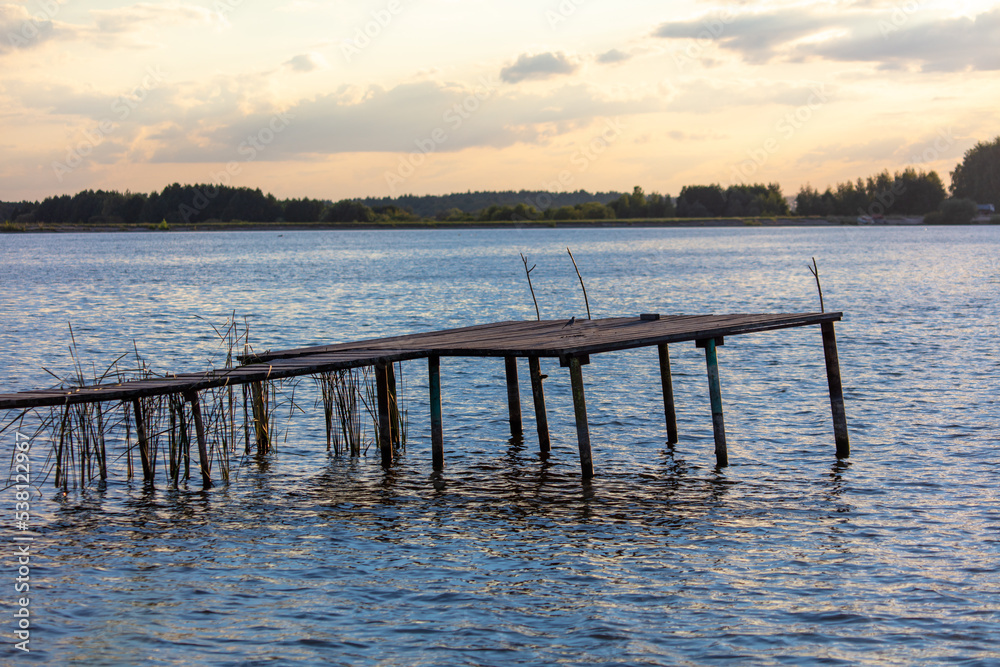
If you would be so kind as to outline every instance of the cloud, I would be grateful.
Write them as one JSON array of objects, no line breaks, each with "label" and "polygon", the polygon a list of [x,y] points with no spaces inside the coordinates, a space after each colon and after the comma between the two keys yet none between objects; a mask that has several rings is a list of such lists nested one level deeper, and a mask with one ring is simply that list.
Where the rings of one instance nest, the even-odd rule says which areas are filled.
[{"label": "cloud", "polygon": [[803,7],[768,13],[756,13],[734,14],[723,12],[708,14],[696,20],[663,23],[652,33],[656,38],[697,40],[700,45],[715,43],[722,48],[739,53],[745,61],[757,64],[769,61],[787,44],[818,33],[843,26],[847,19],[822,13],[811,13]]},{"label": "cloud", "polygon": [[105,34],[118,34],[130,32],[137,28],[152,24],[154,25],[195,23],[210,24],[219,19],[217,14],[201,6],[174,3],[166,4],[138,3],[137,4],[110,10],[91,10],[90,14],[94,17],[96,31]]},{"label": "cloud", "polygon": [[702,114],[734,107],[749,106],[759,107],[774,106],[797,107],[806,104],[822,104],[835,97],[839,89],[825,83],[794,83],[751,79],[731,80],[693,79],[682,83],[675,91],[674,98],[670,105],[670,111],[694,113]]},{"label": "cloud", "polygon": [[824,8],[813,9],[803,6],[759,13],[741,13],[719,12],[688,21],[662,23],[652,34],[661,39],[694,40],[696,47],[690,57],[702,57],[705,47],[712,45],[736,53],[747,63],[764,64],[779,58],[794,62],[816,59],[875,63],[879,69],[888,70],[918,67],[924,71],[1000,70],[1000,9],[980,14],[973,20],[966,16],[946,16],[934,11],[907,12],[904,5],[860,4],[833,13]]},{"label": "cloud", "polygon": [[158,162],[221,162],[244,159],[239,149],[263,134],[268,141],[253,156],[258,160],[312,159],[341,152],[414,152],[437,131],[433,144],[435,152],[451,152],[473,147],[505,147],[518,143],[543,143],[553,137],[591,123],[599,118],[659,111],[666,105],[656,98],[611,99],[584,85],[568,85],[539,95],[500,90],[500,80],[471,87],[430,81],[406,83],[390,89],[374,87],[363,90],[346,89],[298,102],[280,114],[268,110],[247,115],[234,106],[225,116],[218,112],[187,118],[162,136],[154,160]]},{"label": "cloud", "polygon": [[689,132],[677,130],[667,131],[667,136],[674,140],[679,142],[684,141],[694,141],[699,142],[729,139],[729,136],[718,132]]},{"label": "cloud", "polygon": [[36,46],[53,37],[56,31],[54,22],[43,17],[33,17],[24,6],[7,4],[2,4],[0,8],[0,55]]},{"label": "cloud", "polygon": [[31,48],[55,39],[67,41],[82,40],[105,48],[122,47],[144,48],[150,46],[157,31],[167,25],[225,25],[224,14],[195,5],[174,3],[163,4],[139,3],[132,5],[106,10],[93,10],[89,11],[92,21],[88,24],[72,24],[53,20],[54,12],[33,17],[23,5],[0,4],[0,56],[21,49]]},{"label": "cloud", "polygon": [[291,13],[304,13],[313,14],[317,11],[323,9],[323,4],[310,0],[294,0],[291,2],[286,2],[275,8],[275,11]]},{"label": "cloud", "polygon": [[[901,152],[901,146],[906,145],[906,139],[901,136],[879,137],[865,142],[852,144],[831,144],[814,147],[802,153],[794,163],[809,169],[814,169],[816,165],[824,165],[831,161],[831,156],[835,156],[836,161],[843,163],[868,165],[869,166],[883,164],[893,160],[895,156]],[[904,152],[903,161],[907,157]]]},{"label": "cloud", "polygon": [[920,24],[913,18],[879,19],[877,32],[854,31],[843,37],[812,45],[801,46],[798,50],[802,54],[840,61],[878,62],[882,69],[901,69],[914,65],[924,71],[953,72],[969,70],[991,71],[1000,69],[1000,9],[995,9],[971,19],[963,16]]},{"label": "cloud", "polygon": [[310,72],[324,67],[325,63],[324,59],[316,53],[308,53],[294,56],[294,57],[282,64],[297,72]]},{"label": "cloud", "polygon": [[537,80],[546,79],[561,75],[573,74],[579,69],[579,65],[573,62],[563,53],[548,52],[536,55],[521,54],[513,65],[503,68],[500,75],[503,81],[509,83],[518,83],[525,80]]},{"label": "cloud", "polygon": [[599,55],[596,59],[597,62],[603,64],[614,64],[623,62],[629,60],[632,56],[617,49],[612,49]]}]

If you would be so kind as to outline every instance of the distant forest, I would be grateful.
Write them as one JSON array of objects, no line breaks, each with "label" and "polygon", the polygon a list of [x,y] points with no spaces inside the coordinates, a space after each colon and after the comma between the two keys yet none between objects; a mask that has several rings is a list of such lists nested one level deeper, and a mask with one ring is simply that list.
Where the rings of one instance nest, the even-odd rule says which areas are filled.
[{"label": "distant forest", "polygon": [[160,192],[140,193],[95,190],[49,197],[40,202],[0,203],[0,220],[6,227],[34,223],[114,225],[123,224],[190,224],[212,222],[338,222],[497,221],[638,219],[802,216],[877,217],[888,215],[928,216],[927,221],[962,222],[983,211],[976,204],[1000,204],[1000,136],[992,142],[979,142],[952,171],[951,200],[939,175],[909,168],[891,175],[888,171],[831,186],[821,193],[807,184],[792,198],[786,197],[778,184],[694,185],[684,186],[676,197],[655,192],[647,194],[637,185],[631,193],[603,192],[486,191],[424,196],[408,195],[392,198],[347,199],[335,202],[309,198],[280,200],[255,188],[171,184]]},{"label": "distant forest", "polygon": [[[394,206],[425,218],[436,218],[440,213],[456,210],[469,213],[479,212],[492,206],[514,206],[518,204],[531,202],[539,209],[547,209],[552,207],[573,206],[595,202],[607,204],[621,197],[622,192],[590,193],[584,190],[556,193],[520,190],[522,191],[470,192],[436,196],[405,195],[393,198],[368,198],[357,200],[373,209]],[[545,206],[539,205],[552,202]]]}]

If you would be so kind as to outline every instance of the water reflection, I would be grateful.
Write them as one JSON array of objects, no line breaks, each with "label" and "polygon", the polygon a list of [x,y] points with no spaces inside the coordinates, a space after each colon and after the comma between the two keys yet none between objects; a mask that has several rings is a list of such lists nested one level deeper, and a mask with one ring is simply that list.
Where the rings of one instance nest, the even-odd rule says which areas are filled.
[{"label": "water reflection", "polygon": [[[523,248],[543,267],[560,265],[568,244],[585,267],[592,304],[607,315],[659,312],[793,311],[814,309],[815,292],[801,264],[821,247],[828,303],[848,314],[838,333],[851,432],[858,445],[851,460],[835,461],[818,336],[785,331],[733,345],[725,360],[726,423],[733,441],[729,468],[715,469],[702,356],[686,345],[671,353],[682,443],[665,445],[655,366],[646,354],[616,355],[588,368],[586,383],[593,402],[596,478],[581,481],[568,383],[562,372],[547,381],[552,453],[540,454],[529,419],[525,439],[509,438],[502,372],[460,362],[446,366],[446,468],[431,468],[425,385],[405,388],[414,422],[407,452],[386,472],[375,455],[354,459],[329,456],[314,414],[305,416],[274,455],[242,461],[229,488],[147,488],[115,478],[103,487],[40,499],[36,613],[41,648],[26,658],[42,664],[503,664],[808,664],[825,661],[853,664],[999,663],[997,546],[995,396],[1000,394],[1000,353],[986,345],[1000,319],[993,293],[999,229],[836,229],[774,230],[539,230],[535,232],[402,233],[286,234],[279,248],[238,234],[10,238],[0,250],[0,300],[33,306],[0,311],[0,361],[6,389],[39,385],[40,367],[63,358],[65,321],[80,332],[81,349],[116,351],[134,338],[169,368],[197,368],[215,352],[193,315],[252,313],[254,331],[272,348],[534,316],[516,252]],[[576,275],[550,272],[539,298],[555,314],[579,297]],[[886,374],[885,344],[899,351]]]}]

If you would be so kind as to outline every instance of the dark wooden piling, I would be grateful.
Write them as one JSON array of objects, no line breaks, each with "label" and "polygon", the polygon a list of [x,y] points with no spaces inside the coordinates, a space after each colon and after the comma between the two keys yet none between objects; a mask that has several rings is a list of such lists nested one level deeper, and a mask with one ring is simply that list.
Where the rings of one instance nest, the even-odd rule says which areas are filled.
[{"label": "dark wooden piling", "polygon": [[150,454],[148,436],[145,421],[140,399],[136,398],[132,402],[134,413],[136,426],[137,442],[139,449],[144,481],[153,481],[153,462]]},{"label": "dark wooden piling", "polygon": [[505,358],[505,370],[507,391],[508,407],[511,435],[515,438],[520,438],[523,434],[523,429],[520,396],[518,381],[517,357],[509,356]]},{"label": "dark wooden piling", "polygon": [[532,390],[537,432],[539,442],[540,452],[547,455],[551,448],[543,386],[544,377],[541,372],[539,356],[529,356],[529,367]]},{"label": "dark wooden piling", "polygon": [[836,453],[838,458],[848,458],[850,454],[850,445],[847,427],[846,414],[839,363],[839,359],[834,326],[833,322],[823,322],[821,326],[829,389],[836,444]]},{"label": "dark wooden piling", "polygon": [[[723,345],[723,337],[820,324],[822,328],[838,456],[849,455],[849,444],[839,366],[833,323],[842,319],[842,313],[779,313],[769,314],[646,315],[595,320],[582,323],[559,321],[499,322],[385,338],[269,352],[244,358],[240,366],[99,385],[38,390],[0,395],[0,409],[30,409],[48,406],[66,406],[56,453],[56,479],[65,484],[68,463],[62,448],[73,447],[66,423],[71,405],[116,401],[133,402],[144,478],[151,481],[156,464],[142,403],[159,397],[240,385],[244,387],[244,422],[248,451],[252,443],[250,429],[256,427],[259,450],[267,448],[270,427],[267,383],[294,377],[375,366],[377,394],[377,436],[384,465],[389,466],[393,460],[395,439],[401,438],[394,406],[395,379],[388,366],[396,362],[428,358],[430,373],[432,444],[435,470],[444,465],[441,414],[440,357],[478,357],[505,358],[508,365],[508,399],[513,432],[517,427],[520,396],[515,402],[516,358],[528,357],[540,449],[544,456],[550,449],[540,358],[559,359],[570,368],[584,477],[593,473],[581,367],[589,361],[589,355],[654,346],[659,349],[665,415],[669,441],[677,441],[676,422],[668,345],[695,340],[706,352],[718,465],[726,465],[728,461],[716,346]],[[126,464],[131,477],[133,460],[130,451]]]},{"label": "dark wooden piling", "polygon": [[386,367],[390,429],[390,439],[393,447],[399,447],[401,443],[401,430],[402,424],[399,411],[395,367],[394,363],[389,363]]},{"label": "dark wooden piling", "polygon": [[184,393],[186,400],[191,404],[192,416],[194,422],[198,444],[200,466],[203,484],[204,488],[209,488],[213,485],[211,478],[211,461],[208,450],[206,434],[201,411],[199,397],[197,392],[192,391]]},{"label": "dark wooden piling", "polygon": [[665,418],[669,444],[677,444],[678,436],[674,398],[673,392],[670,361],[668,345],[661,343],[658,347],[659,362]]},{"label": "dark wooden piling", "polygon": [[[254,432],[257,455],[267,454],[270,450],[271,443],[270,424],[270,412],[268,402],[268,387],[262,382],[252,382],[250,386],[251,410],[253,417]],[[249,452],[249,441],[248,443],[248,454]]]},{"label": "dark wooden piling", "polygon": [[696,342],[699,347],[704,347],[705,351],[710,394],[716,457],[718,467],[724,467],[728,465],[728,456],[724,420],[720,379],[716,346],[723,344],[723,338],[711,338]]},{"label": "dark wooden piling", "polygon": [[570,371],[580,458],[582,475],[586,480],[594,476],[591,447],[581,363],[581,357],[573,356],[568,359]]},{"label": "dark wooden piling", "polygon": [[389,406],[389,397],[388,374],[385,362],[375,363],[375,371],[377,402],[378,436],[378,441],[383,466],[387,467],[391,466],[393,459],[393,449],[391,435],[391,420]]},{"label": "dark wooden piling", "polygon": [[432,446],[432,462],[434,470],[441,470],[444,466],[443,433],[443,425],[441,401],[440,358],[432,355],[428,357],[430,405],[431,438]]}]

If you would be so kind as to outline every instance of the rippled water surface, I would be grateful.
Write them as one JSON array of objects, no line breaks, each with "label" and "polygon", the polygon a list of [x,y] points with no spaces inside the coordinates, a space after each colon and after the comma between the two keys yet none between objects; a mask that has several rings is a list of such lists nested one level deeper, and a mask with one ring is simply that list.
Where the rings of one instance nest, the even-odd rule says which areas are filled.
[{"label": "rippled water surface", "polygon": [[[595,356],[584,370],[597,476],[590,484],[580,480],[567,371],[545,364],[553,453],[546,461],[538,455],[526,375],[521,368],[526,438],[509,439],[502,361],[442,360],[447,469],[431,473],[425,361],[404,363],[401,394],[409,413],[409,441],[404,458],[387,473],[373,456],[354,459],[329,456],[310,381],[299,384],[301,406],[273,457],[243,462],[230,486],[144,489],[117,476],[105,488],[57,493],[49,482],[31,507],[38,535],[33,545],[31,654],[3,646],[3,664],[175,665],[338,664],[351,665],[1000,664],[1000,424],[1000,305],[1000,227],[924,228],[904,228],[454,231],[9,235],[0,237],[0,390],[47,386],[69,371],[69,322],[84,362],[106,365],[134,345],[160,370],[200,370],[220,356],[211,325],[246,316],[259,348],[282,348],[535,316],[518,253],[528,254],[543,318],[582,316],[585,308],[565,247],[571,246],[586,280],[594,317],[663,313],[815,311],[818,297],[805,263],[817,256],[828,309],[845,311],[838,335],[853,454],[836,461],[819,329],[814,327],[728,338],[720,356],[731,466],[715,468],[704,356],[692,343],[671,347],[681,442],[666,446],[655,349]],[[4,641],[13,644],[14,558],[7,556],[0,577]],[[14,514],[13,490],[0,493],[5,517]],[[47,448],[34,443],[34,469],[41,469]],[[0,449],[8,458],[14,439],[5,432]],[[14,531],[5,525],[8,555]]]}]

